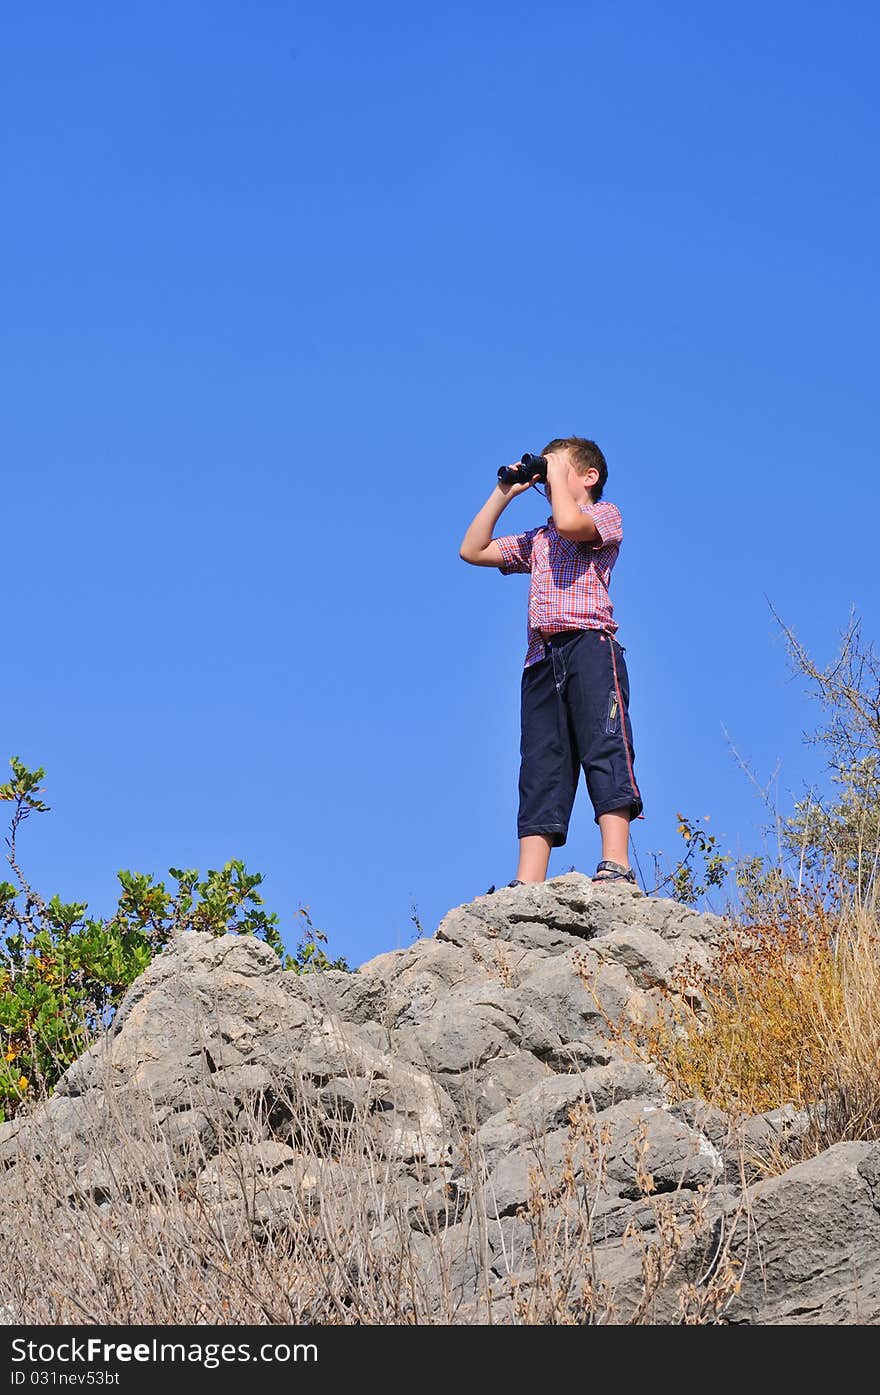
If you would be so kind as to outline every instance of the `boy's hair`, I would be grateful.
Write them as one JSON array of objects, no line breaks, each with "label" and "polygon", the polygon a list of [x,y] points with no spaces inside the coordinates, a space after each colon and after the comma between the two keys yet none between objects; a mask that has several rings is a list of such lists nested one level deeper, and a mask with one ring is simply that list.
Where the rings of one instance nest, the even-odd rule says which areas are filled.
[{"label": "boy's hair", "polygon": [[543,447],[541,454],[545,455],[552,451],[565,448],[569,450],[572,461],[578,473],[582,474],[592,467],[598,471],[599,478],[592,491],[591,497],[593,504],[601,499],[608,474],[608,468],[603,453],[593,440],[572,436],[567,438],[555,438]]}]

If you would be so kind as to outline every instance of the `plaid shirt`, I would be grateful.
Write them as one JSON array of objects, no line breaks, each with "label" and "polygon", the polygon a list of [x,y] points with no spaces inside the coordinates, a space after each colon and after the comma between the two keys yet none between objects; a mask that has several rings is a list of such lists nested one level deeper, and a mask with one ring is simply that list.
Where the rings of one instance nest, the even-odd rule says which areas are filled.
[{"label": "plaid shirt", "polygon": [[516,572],[531,572],[527,628],[528,644],[524,667],[542,660],[548,652],[542,634],[581,628],[601,629],[613,633],[618,629],[608,591],[610,577],[623,536],[620,510],[612,503],[578,504],[580,510],[591,515],[602,539],[594,544],[565,539],[557,531],[551,515],[545,525],[522,533],[495,539],[504,559],[499,569],[504,576]]}]

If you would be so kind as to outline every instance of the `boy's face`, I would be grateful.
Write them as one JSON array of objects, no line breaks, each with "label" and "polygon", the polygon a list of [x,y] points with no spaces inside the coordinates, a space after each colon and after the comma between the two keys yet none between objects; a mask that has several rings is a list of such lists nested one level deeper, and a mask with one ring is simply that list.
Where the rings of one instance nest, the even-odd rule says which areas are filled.
[{"label": "boy's face", "polygon": [[[590,467],[584,474],[579,474],[572,462],[569,449],[564,448],[549,453],[547,458],[560,459],[567,465],[566,485],[571,496],[577,503],[591,503],[591,489],[598,481],[598,472],[594,467]],[[547,498],[552,499],[551,485],[548,480],[546,487]]]}]

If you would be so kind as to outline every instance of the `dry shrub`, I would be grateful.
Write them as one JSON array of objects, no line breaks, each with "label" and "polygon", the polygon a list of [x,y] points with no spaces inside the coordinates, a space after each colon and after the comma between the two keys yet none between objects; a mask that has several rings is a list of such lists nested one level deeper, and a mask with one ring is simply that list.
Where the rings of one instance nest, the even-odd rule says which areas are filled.
[{"label": "dry shrub", "polygon": [[[624,1302],[600,1255],[607,1215],[605,1161],[609,1138],[588,1098],[572,1110],[564,1159],[550,1166],[545,1133],[531,1139],[534,1173],[528,1201],[517,1216],[498,1213],[488,1179],[491,1169],[473,1130],[450,1131],[450,1164],[429,1166],[412,1161],[405,1175],[385,1153],[368,1106],[344,1116],[325,1109],[307,1080],[283,1095],[250,1099],[232,1122],[220,1107],[199,1134],[180,1142],[146,1099],[108,1083],[92,1090],[86,1152],[77,1155],[45,1120],[38,1133],[26,1130],[40,1121],[33,1109],[18,1120],[20,1147],[4,1145],[3,1206],[0,1210],[0,1317],[30,1324],[378,1324],[718,1322],[738,1281],[714,1240],[705,1192],[684,1189],[656,1197],[647,1164],[640,1170],[642,1220],[631,1227]],[[680,1263],[694,1250],[711,1258],[701,1280]]]},{"label": "dry shrub", "polygon": [[[98,1092],[85,1136],[87,1161],[74,1160],[64,1139],[42,1120],[38,1135],[27,1134],[4,1178],[4,1206],[0,1214],[0,1245],[9,1258],[0,1273],[0,1304],[26,1323],[161,1324],[409,1324],[432,1309],[426,1250],[443,1263],[435,1242],[456,1211],[451,1193],[447,1215],[426,1186],[424,1196],[383,1157],[365,1118],[342,1119],[319,1108],[304,1080],[264,1097],[248,1097],[234,1123],[219,1107],[206,1128],[207,1148],[195,1136],[179,1147],[147,1097],[127,1095],[121,1108],[111,1085]],[[452,1321],[459,1299],[441,1280],[440,1320]],[[273,1138],[273,1118],[282,1126]]]},{"label": "dry shrub", "polygon": [[[624,1228],[619,1247],[600,1248],[609,1217],[605,1175],[613,1135],[607,1122],[600,1121],[590,1102],[584,1099],[569,1111],[566,1144],[561,1162],[549,1179],[540,1140],[529,1176],[529,1198],[516,1215],[530,1230],[531,1282],[519,1289],[517,1275],[511,1275],[513,1321],[529,1325],[712,1325],[721,1323],[740,1289],[752,1233],[752,1221],[745,1181],[727,1206],[719,1205],[715,1181],[659,1194],[649,1164],[647,1129],[643,1124],[634,1140],[634,1176],[640,1196]],[[734,1243],[744,1238],[741,1258],[734,1258]]]},{"label": "dry shrub", "polygon": [[880,932],[876,917],[858,906],[831,914],[817,899],[806,896],[777,907],[772,918],[741,924],[730,922],[716,945],[709,970],[688,965],[676,976],[659,1019],[646,1029],[615,1028],[615,1036],[661,1070],[675,1099],[698,1097],[733,1114],[751,1116],[789,1104],[809,1114],[809,1151],[818,1151],[840,1141],[880,1138]]}]

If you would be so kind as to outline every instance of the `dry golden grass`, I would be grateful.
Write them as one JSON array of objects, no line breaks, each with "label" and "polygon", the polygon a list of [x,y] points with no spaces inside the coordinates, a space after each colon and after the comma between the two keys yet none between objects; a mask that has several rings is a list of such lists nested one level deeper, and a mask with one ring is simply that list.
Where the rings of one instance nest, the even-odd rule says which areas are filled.
[{"label": "dry golden grass", "polygon": [[859,906],[831,915],[815,897],[804,896],[776,906],[772,915],[743,924],[731,921],[715,948],[710,971],[687,965],[677,976],[660,1019],[641,1031],[613,1029],[618,1041],[625,1040],[636,1055],[655,1064],[665,1076],[674,1099],[697,1097],[738,1116],[751,1116],[788,1104],[809,1114],[809,1127],[803,1151],[815,1152],[843,1140],[872,1140],[880,1137],[880,927],[875,913]]}]

